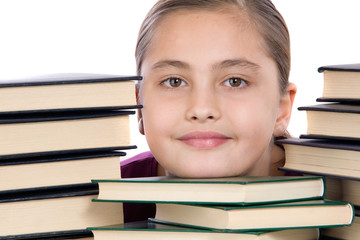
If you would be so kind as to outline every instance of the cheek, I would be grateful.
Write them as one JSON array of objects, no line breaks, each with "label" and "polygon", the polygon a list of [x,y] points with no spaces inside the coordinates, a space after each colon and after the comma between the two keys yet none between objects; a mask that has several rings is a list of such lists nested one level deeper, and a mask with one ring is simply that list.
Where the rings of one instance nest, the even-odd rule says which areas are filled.
[{"label": "cheek", "polygon": [[145,133],[146,138],[155,138],[158,136],[167,135],[172,128],[176,125],[180,118],[179,113],[180,112],[178,107],[175,107],[176,103],[169,101],[159,99],[155,96],[146,98],[148,97],[145,94],[144,99],[143,110],[142,110]]},{"label": "cheek", "polygon": [[234,127],[238,133],[238,135],[246,136],[248,138],[262,138],[267,139],[267,136],[271,136],[275,122],[276,118],[276,111],[275,104],[270,104],[265,101],[248,101],[238,106],[234,106],[229,112],[232,114],[228,114],[228,118],[231,119],[231,123]]}]

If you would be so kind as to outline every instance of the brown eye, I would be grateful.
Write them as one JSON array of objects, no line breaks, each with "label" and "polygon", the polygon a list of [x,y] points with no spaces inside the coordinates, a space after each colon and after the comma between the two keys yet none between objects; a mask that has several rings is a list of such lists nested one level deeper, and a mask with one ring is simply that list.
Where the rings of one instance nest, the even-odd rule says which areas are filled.
[{"label": "brown eye", "polygon": [[170,88],[177,88],[185,85],[186,83],[182,79],[175,77],[171,77],[167,79],[162,82],[165,85]]},{"label": "brown eye", "polygon": [[227,86],[235,88],[240,88],[247,85],[247,82],[244,80],[240,78],[237,77],[233,77],[228,79],[223,83]]}]

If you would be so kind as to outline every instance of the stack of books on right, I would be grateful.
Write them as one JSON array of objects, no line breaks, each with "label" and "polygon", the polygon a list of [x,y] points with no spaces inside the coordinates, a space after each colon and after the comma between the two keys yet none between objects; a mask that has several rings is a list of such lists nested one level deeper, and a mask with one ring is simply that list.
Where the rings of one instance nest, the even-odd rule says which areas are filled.
[{"label": "stack of books on right", "polygon": [[327,187],[327,198],[351,202],[355,208],[355,215],[354,222],[351,226],[339,228],[329,228],[322,231],[322,239],[360,239],[360,64],[346,64],[342,65],[334,65],[319,67],[318,72],[323,73],[324,79],[323,96],[317,99],[317,104],[310,106],[304,106],[299,108],[300,111],[305,111],[307,115],[307,133],[296,138],[277,141],[284,146],[286,154],[286,163],[282,170],[312,175],[321,175],[326,177]]},{"label": "stack of books on right", "polygon": [[319,239],[319,228],[334,226],[343,226],[351,224],[354,214],[352,205],[348,202],[327,200],[323,199],[325,191],[324,177],[319,176],[246,177],[190,179],[171,177],[126,178],[115,180],[92,180],[100,185],[98,198],[93,200],[99,204],[114,202],[156,203],[156,216],[147,221],[126,223],[117,225],[89,228],[93,233],[95,240],[108,240],[123,239],[132,240],[149,239],[153,240],[182,239],[215,240],[224,240],[228,239],[239,240],[245,239],[312,240]]}]

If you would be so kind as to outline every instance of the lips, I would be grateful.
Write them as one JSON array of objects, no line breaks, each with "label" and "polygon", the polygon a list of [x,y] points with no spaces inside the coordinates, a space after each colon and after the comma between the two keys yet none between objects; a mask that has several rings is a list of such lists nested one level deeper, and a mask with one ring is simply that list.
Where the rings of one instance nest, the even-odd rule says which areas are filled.
[{"label": "lips", "polygon": [[229,141],[231,138],[219,133],[215,132],[193,132],[189,133],[182,136],[177,140],[179,140],[189,146],[200,149],[210,149],[215,148]]}]

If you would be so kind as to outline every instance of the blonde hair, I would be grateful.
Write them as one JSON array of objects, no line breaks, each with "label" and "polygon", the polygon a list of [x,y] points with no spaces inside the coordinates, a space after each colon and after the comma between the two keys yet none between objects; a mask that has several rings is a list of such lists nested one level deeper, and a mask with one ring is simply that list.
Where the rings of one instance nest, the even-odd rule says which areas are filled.
[{"label": "blonde hair", "polygon": [[285,21],[281,15],[270,0],[159,0],[148,13],[141,26],[138,37],[135,54],[137,69],[137,73],[141,76],[141,69],[143,61],[151,42],[156,26],[163,18],[169,14],[179,10],[215,10],[228,7],[234,7],[247,13],[252,23],[256,28],[262,37],[265,44],[265,49],[271,58],[276,62],[278,70],[280,87],[281,94],[285,92],[287,88],[290,70],[290,39],[288,30]]}]

